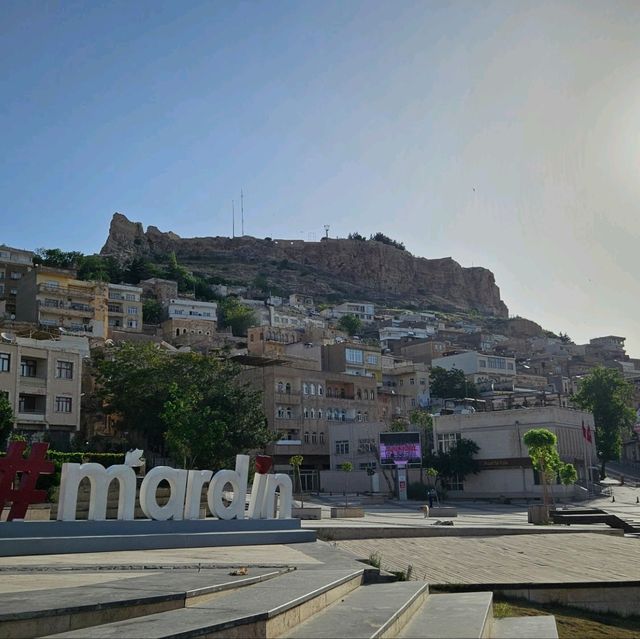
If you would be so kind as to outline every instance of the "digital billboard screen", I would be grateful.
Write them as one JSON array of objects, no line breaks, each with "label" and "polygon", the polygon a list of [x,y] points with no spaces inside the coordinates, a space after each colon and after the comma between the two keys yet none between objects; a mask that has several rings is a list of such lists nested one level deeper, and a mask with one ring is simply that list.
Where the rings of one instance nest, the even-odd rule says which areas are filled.
[{"label": "digital billboard screen", "polygon": [[394,465],[398,462],[402,462],[412,465],[421,465],[421,451],[420,434],[417,432],[384,432],[379,435],[379,444],[380,464],[384,466]]}]

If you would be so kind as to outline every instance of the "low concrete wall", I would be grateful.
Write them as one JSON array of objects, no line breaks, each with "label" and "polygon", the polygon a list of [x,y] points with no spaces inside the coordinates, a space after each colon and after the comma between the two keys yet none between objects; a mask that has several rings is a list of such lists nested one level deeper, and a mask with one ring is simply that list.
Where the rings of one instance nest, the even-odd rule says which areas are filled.
[{"label": "low concrete wall", "polygon": [[536,603],[556,603],[562,605],[571,606],[598,612],[610,612],[625,616],[638,614],[638,603],[640,599],[640,582],[624,583],[619,584],[598,582],[593,584],[577,585],[573,584],[565,587],[521,588],[494,591],[509,597],[523,598]]},{"label": "low concrete wall", "polygon": [[357,507],[331,507],[331,518],[364,518],[364,509]]}]

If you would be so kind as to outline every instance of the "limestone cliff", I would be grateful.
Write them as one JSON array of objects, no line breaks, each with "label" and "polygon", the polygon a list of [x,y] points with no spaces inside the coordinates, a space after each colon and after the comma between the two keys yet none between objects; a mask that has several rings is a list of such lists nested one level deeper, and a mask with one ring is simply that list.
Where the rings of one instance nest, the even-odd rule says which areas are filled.
[{"label": "limestone cliff", "polygon": [[394,305],[413,305],[464,311],[475,309],[483,313],[500,317],[508,317],[507,307],[502,301],[492,272],[481,267],[463,268],[451,258],[431,259],[415,257],[408,252],[379,242],[341,239],[324,239],[319,242],[261,239],[246,236],[235,238],[218,237],[183,238],[150,225],[145,233],[141,224],[129,221],[123,214],[115,213],[111,222],[109,236],[100,254],[116,256],[122,262],[139,255],[162,261],[170,251],[175,251],[178,261],[195,272],[229,281],[249,283],[259,274],[265,276],[271,285],[289,292],[304,292],[322,299],[343,299],[369,301]]}]

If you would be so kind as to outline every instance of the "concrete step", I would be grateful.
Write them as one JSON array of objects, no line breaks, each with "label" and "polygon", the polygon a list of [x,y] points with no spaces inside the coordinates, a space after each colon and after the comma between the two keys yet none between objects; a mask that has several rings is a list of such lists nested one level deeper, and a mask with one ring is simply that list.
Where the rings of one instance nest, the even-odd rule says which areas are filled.
[{"label": "concrete step", "polygon": [[175,639],[187,637],[220,637],[226,639],[250,637],[280,637],[309,617],[360,586],[363,578],[364,568],[337,569],[313,568],[294,571],[277,577],[268,587],[266,583],[249,586],[240,593],[222,594],[213,600],[201,602],[181,609],[150,615],[140,618],[93,626],[90,630],[78,630],[52,635],[59,639],[65,638],[86,639],[89,635],[93,639],[121,639],[125,637],[132,639]]},{"label": "concrete step", "polygon": [[537,616],[510,617],[498,619],[494,619],[490,635],[491,639],[528,639],[532,638],[541,639],[558,639],[558,634],[555,617],[551,615]]},{"label": "concrete step", "polygon": [[424,605],[413,617],[398,636],[408,639],[478,639],[490,636],[491,624],[493,617],[491,592],[466,592],[429,595]]},{"label": "concrete step", "polygon": [[232,576],[229,569],[150,571],[148,575],[139,577],[127,577],[127,571],[123,571],[120,578],[113,572],[114,580],[80,587],[61,587],[54,590],[41,590],[0,594],[0,637],[23,639],[88,627],[122,619],[131,619],[167,610],[178,609],[214,594],[240,588],[276,577],[288,571],[288,568],[252,568],[247,576]]},{"label": "concrete step", "polygon": [[395,637],[425,600],[428,594],[428,584],[424,582],[409,581],[405,582],[379,583],[366,585],[353,591],[336,603],[315,615],[285,636],[289,639],[305,639],[333,637],[347,637],[351,639],[368,639],[382,637]]}]

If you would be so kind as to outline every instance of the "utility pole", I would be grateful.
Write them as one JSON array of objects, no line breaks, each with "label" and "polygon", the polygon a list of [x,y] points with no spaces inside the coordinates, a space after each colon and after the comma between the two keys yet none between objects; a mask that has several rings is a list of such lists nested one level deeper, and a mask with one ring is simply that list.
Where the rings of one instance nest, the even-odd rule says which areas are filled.
[{"label": "utility pole", "polygon": [[244,236],[244,218],[243,199],[243,191],[241,188],[241,228],[242,236]]}]

